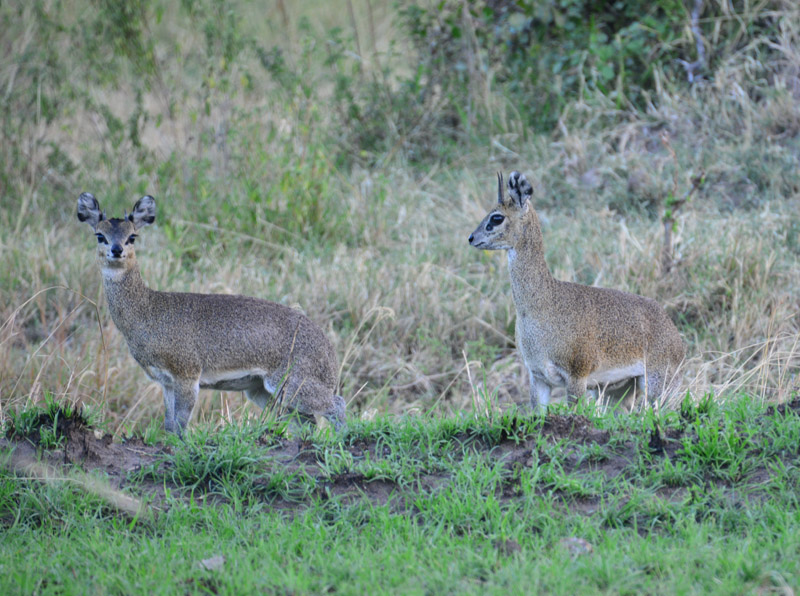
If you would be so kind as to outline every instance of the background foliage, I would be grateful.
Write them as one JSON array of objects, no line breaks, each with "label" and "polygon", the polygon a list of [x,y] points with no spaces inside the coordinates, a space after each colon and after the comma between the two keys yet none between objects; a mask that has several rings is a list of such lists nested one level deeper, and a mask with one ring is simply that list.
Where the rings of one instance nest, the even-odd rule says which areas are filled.
[{"label": "background foliage", "polygon": [[[145,280],[158,289],[248,293],[301,307],[328,331],[342,360],[342,389],[353,411],[459,410],[479,393],[499,404],[526,401],[527,387],[514,353],[514,317],[502,255],[473,252],[464,241],[492,201],[494,172],[520,168],[534,180],[551,269],[560,278],[643,293],[664,302],[690,346],[684,386],[697,394],[748,391],[768,399],[784,399],[796,390],[799,232],[797,159],[800,124],[800,13],[791,0],[705,1],[694,24],[691,3],[675,0],[612,2],[585,0],[392,2],[353,0],[343,3],[225,0],[136,0],[122,4],[103,0],[35,0],[1,5],[0,132],[0,398],[3,410],[42,399],[43,392],[98,406],[116,426],[146,422],[160,410],[160,396],[135,365],[108,318],[85,231],[74,220],[74,199],[88,189],[115,215],[147,192],[158,198],[158,225],[146,233],[140,255]],[[675,219],[676,269],[664,277],[658,267],[665,200],[682,195],[701,171],[706,181]],[[207,395],[198,415],[225,418],[245,411],[239,396]],[[690,84],[683,64],[698,58],[698,31],[706,59]]]}]

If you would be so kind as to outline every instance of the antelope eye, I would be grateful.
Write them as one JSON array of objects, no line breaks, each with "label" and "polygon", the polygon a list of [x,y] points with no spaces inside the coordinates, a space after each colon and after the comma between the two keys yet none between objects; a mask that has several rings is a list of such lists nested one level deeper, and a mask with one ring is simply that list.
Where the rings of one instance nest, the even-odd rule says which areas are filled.
[{"label": "antelope eye", "polygon": [[96,236],[99,244],[108,244],[107,240],[106,239],[102,234],[98,233],[97,232]]},{"label": "antelope eye", "polygon": [[127,245],[133,245],[137,236],[134,234],[133,234],[127,239],[126,244]]},{"label": "antelope eye", "polygon": [[490,223],[495,226],[501,224],[504,220],[505,219],[503,215],[498,213],[494,213],[490,218]]}]

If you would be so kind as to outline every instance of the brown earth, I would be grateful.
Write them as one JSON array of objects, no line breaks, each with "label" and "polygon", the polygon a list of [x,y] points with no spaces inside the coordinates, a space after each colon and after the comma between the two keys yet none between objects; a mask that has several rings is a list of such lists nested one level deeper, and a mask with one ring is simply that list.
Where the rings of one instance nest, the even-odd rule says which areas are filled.
[{"label": "brown earth", "polygon": [[[6,465],[21,475],[32,476],[42,481],[54,481],[72,476],[103,478],[107,485],[100,493],[118,494],[133,500],[135,505],[117,507],[131,514],[138,510],[137,499],[141,498],[149,509],[156,511],[168,507],[164,489],[180,497],[184,488],[169,479],[169,474],[163,474],[156,480],[131,480],[131,475],[148,468],[168,468],[167,456],[172,455],[172,447],[162,444],[149,445],[137,437],[114,443],[110,435],[86,425],[79,417],[61,417],[57,424],[58,435],[64,437],[58,449],[42,449],[38,430],[25,437],[0,438],[0,454],[10,452]],[[508,470],[532,466],[534,455],[542,462],[548,461],[548,455],[538,450],[544,441],[551,446],[566,439],[559,458],[565,473],[577,475],[601,473],[609,480],[625,473],[638,456],[637,450],[645,447],[654,458],[676,457],[688,436],[683,430],[670,428],[643,438],[612,436],[611,432],[597,428],[583,415],[547,415],[541,430],[527,436],[504,436],[490,444],[478,436],[458,435],[453,440],[469,447],[469,452],[485,455],[491,462],[499,462]],[[274,495],[268,496],[271,507],[290,512],[306,507],[310,498],[340,498],[345,503],[366,499],[376,505],[383,505],[402,495],[419,489],[434,490],[447,486],[451,479],[447,473],[420,471],[415,487],[401,486],[392,480],[367,478],[357,471],[348,471],[332,476],[323,470],[319,451],[311,442],[300,439],[269,437],[257,441],[264,444],[263,470],[302,471],[315,488],[298,501]],[[341,447],[358,462],[368,454],[372,462],[391,455],[386,444],[373,438],[344,441]],[[598,509],[599,497],[582,498],[561,495],[564,504],[570,508],[589,515]],[[656,494],[672,502],[686,499],[687,487],[661,487]],[[503,487],[501,498],[506,500],[519,498],[522,494],[520,487],[512,482]],[[766,415],[791,409],[800,412],[800,400],[767,409]],[[585,455],[587,446],[610,446],[614,447],[604,451],[602,457],[592,458]],[[754,477],[760,483],[769,478],[767,469],[756,469],[749,474],[748,484],[752,485]],[[195,502],[217,502],[223,497],[213,494],[195,496]],[[712,479],[736,500],[737,488]],[[96,482],[85,486],[96,493]],[[115,505],[113,495],[109,500]]]}]

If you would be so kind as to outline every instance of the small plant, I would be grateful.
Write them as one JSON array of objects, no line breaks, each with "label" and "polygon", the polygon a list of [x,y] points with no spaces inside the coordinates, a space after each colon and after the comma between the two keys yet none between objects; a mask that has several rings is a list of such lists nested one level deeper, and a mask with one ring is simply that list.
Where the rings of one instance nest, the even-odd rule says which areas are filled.
[{"label": "small plant", "polygon": [[318,464],[325,477],[330,478],[347,473],[353,470],[355,466],[352,454],[341,445],[337,447],[323,449],[318,455]]},{"label": "small plant", "polygon": [[12,410],[9,414],[6,431],[7,436],[31,436],[40,427],[42,423],[40,419],[43,413],[41,409],[37,407],[33,407],[16,412]]},{"label": "small plant", "polygon": [[366,451],[363,461],[359,462],[356,467],[357,471],[362,474],[366,480],[386,480],[399,483],[402,483],[404,475],[402,467],[397,465],[397,463],[388,459],[379,459],[373,462],[370,454]]},{"label": "small plant", "polygon": [[690,393],[687,393],[681,403],[680,410],[680,415],[681,419],[691,424],[700,419],[707,418],[714,410],[716,406],[714,394],[710,392],[705,394],[696,404]]},{"label": "small plant", "polygon": [[61,448],[65,442],[65,437],[59,433],[58,427],[59,415],[57,412],[53,418],[52,427],[48,425],[41,425],[39,428],[39,445],[44,449],[52,450]]},{"label": "small plant", "polygon": [[800,452],[800,415],[793,409],[786,407],[783,415],[776,410],[768,419],[769,424],[765,427],[769,437],[764,443],[762,447],[766,455],[778,455],[786,453],[796,453]]},{"label": "small plant", "polygon": [[602,462],[608,460],[611,455],[608,446],[600,443],[589,443],[581,446],[578,450],[578,456],[576,465],[579,465],[583,462]]},{"label": "small plant", "polygon": [[554,460],[544,466],[541,480],[541,484],[567,498],[585,499],[595,497],[604,493],[605,483],[605,476],[600,472],[587,472],[567,471],[558,461]]},{"label": "small plant", "polygon": [[686,460],[680,458],[673,460],[667,457],[663,462],[663,466],[661,470],[656,472],[656,478],[666,486],[671,487],[685,486],[696,482],[700,479],[697,469],[689,464]]},{"label": "small plant", "polygon": [[735,428],[720,421],[710,421],[705,423],[699,423],[695,425],[696,437],[690,437],[684,438],[680,457],[688,462],[708,471],[716,477],[736,481],[744,477],[752,468],[754,464],[750,455],[753,445],[750,437],[754,431],[741,426]]},{"label": "small plant", "polygon": [[9,412],[9,416],[5,431],[7,437],[25,437],[32,441],[42,448],[51,450],[61,448],[64,443],[64,425],[70,422],[76,421],[80,424],[87,425],[87,420],[83,413],[78,413],[74,405],[68,402],[60,402],[49,392],[45,392],[43,405],[36,405],[22,410]]},{"label": "small plant", "polygon": [[147,445],[154,445],[159,440],[164,438],[164,429],[161,420],[157,418],[152,418],[142,432],[142,440]]},{"label": "small plant", "polygon": [[[191,489],[198,488],[212,492],[220,489],[223,483],[251,483],[258,470],[263,448],[257,447],[257,442],[266,429],[260,425],[244,423],[240,425],[232,424],[217,430],[206,427],[195,429],[182,439],[177,439],[168,434],[168,437],[173,444],[173,454],[164,456],[161,467],[151,469],[151,474],[166,474],[174,482]],[[164,472],[155,472],[156,469]]]}]

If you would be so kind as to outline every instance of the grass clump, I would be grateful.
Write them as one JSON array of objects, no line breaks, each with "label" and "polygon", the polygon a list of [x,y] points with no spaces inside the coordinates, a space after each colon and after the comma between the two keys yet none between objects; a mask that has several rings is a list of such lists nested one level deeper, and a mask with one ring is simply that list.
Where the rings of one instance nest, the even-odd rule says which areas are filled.
[{"label": "grass clump", "polygon": [[160,456],[148,465],[141,467],[130,476],[132,480],[171,484],[180,487],[181,491],[194,496],[211,496],[242,503],[279,498],[289,501],[306,499],[315,487],[315,481],[305,475],[302,469],[290,470],[279,465],[265,466],[271,459],[270,451],[280,444],[286,432],[286,424],[275,422],[233,423],[220,428],[206,427],[198,429],[179,438],[168,436],[169,451]]},{"label": "grass clump", "polygon": [[11,411],[4,426],[5,436],[10,439],[25,439],[44,449],[56,449],[64,444],[66,430],[73,425],[84,426],[92,426],[98,422],[97,416],[88,415],[72,404],[59,402],[49,393],[44,393],[44,404],[17,411]]}]

